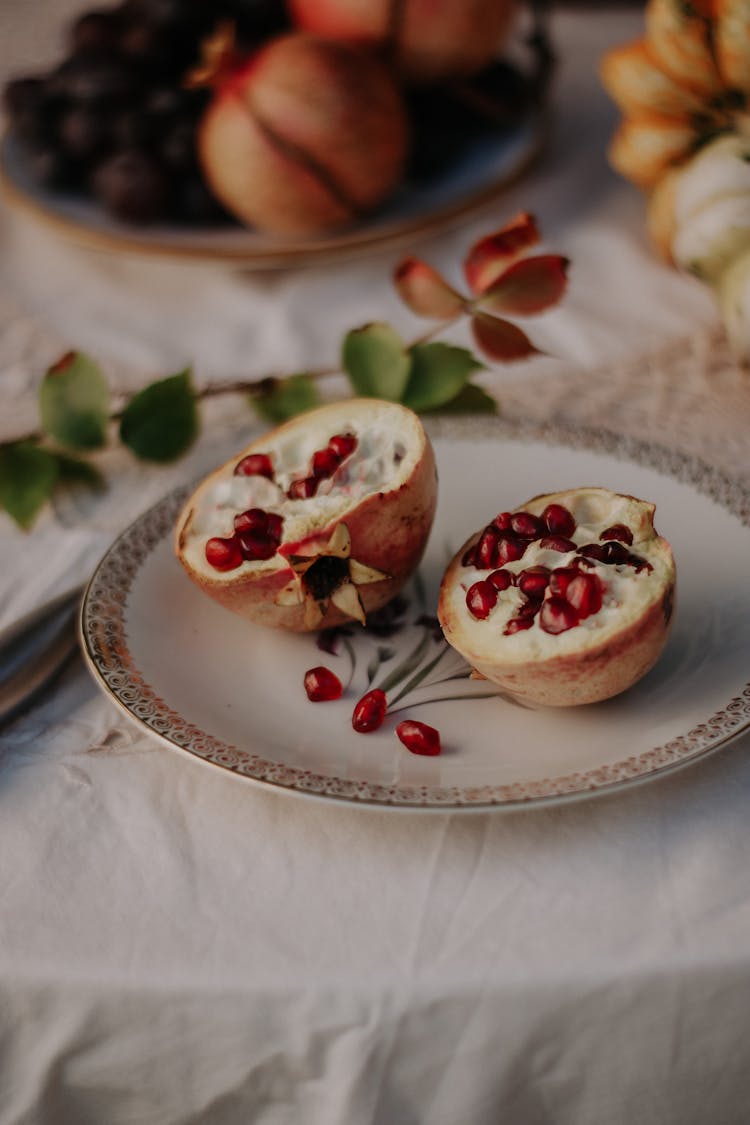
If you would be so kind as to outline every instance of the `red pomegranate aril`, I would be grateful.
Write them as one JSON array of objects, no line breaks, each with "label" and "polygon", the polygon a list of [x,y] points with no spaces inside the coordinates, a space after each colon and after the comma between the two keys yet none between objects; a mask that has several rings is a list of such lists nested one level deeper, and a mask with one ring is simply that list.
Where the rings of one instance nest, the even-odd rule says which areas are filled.
[{"label": "red pomegranate aril", "polygon": [[620,565],[629,563],[633,556],[624,544],[615,540],[609,540],[604,544],[605,552],[605,562],[615,565]]},{"label": "red pomegranate aril", "polygon": [[540,518],[525,511],[513,513],[510,519],[510,527],[513,532],[522,539],[533,540],[540,538],[546,534],[547,528]]},{"label": "red pomegranate aril", "polygon": [[568,538],[576,531],[576,522],[571,512],[562,505],[553,503],[545,508],[541,517],[551,535],[559,535]]},{"label": "red pomegranate aril", "polygon": [[492,522],[492,524],[498,531],[505,531],[510,529],[511,523],[511,512],[501,512],[496,516]]},{"label": "red pomegranate aril", "polygon": [[252,508],[236,515],[233,520],[235,532],[250,533],[256,535],[264,535],[268,533],[269,518],[268,514],[263,509],[257,508]]},{"label": "red pomegranate aril", "polygon": [[379,728],[384,721],[387,703],[385,693],[380,689],[370,689],[355,705],[352,716],[352,725],[355,731],[362,733],[369,733]]},{"label": "red pomegranate aril", "polygon": [[243,557],[240,546],[236,538],[211,537],[205,544],[205,556],[208,563],[217,570],[224,571],[235,569],[243,563]]},{"label": "red pomegranate aril", "polygon": [[562,567],[553,569],[551,573],[548,588],[551,595],[565,597],[569,586],[573,579],[581,573],[577,566],[571,566],[569,567]]},{"label": "red pomegranate aril", "polygon": [[625,524],[615,524],[601,532],[599,537],[601,541],[608,540],[616,540],[631,546],[633,540],[633,533]]},{"label": "red pomegranate aril", "polygon": [[540,548],[551,550],[561,553],[568,553],[577,549],[575,543],[570,539],[564,536],[555,534],[548,536],[542,538],[539,543]]},{"label": "red pomegranate aril", "polygon": [[261,453],[247,455],[239,461],[234,470],[234,475],[247,476],[260,475],[272,480],[274,476],[273,464],[269,455]]},{"label": "red pomegranate aril", "polygon": [[476,550],[477,544],[467,549],[462,557],[461,564],[464,567],[476,567]]},{"label": "red pomegranate aril", "polygon": [[472,615],[478,619],[485,619],[494,607],[497,601],[497,588],[487,580],[482,580],[473,584],[468,590],[466,596],[466,605]]},{"label": "red pomegranate aril", "polygon": [[593,573],[580,573],[568,584],[566,599],[582,619],[596,613],[601,609],[603,596],[603,584],[597,575]]},{"label": "red pomegranate aril", "polygon": [[281,540],[283,525],[283,517],[276,513],[267,513],[267,536],[278,544]]},{"label": "red pomegranate aril", "polygon": [[499,569],[494,571],[488,576],[487,580],[496,590],[501,592],[509,588],[515,584],[515,577],[510,571],[503,569]]},{"label": "red pomegranate aril", "polygon": [[517,586],[526,597],[533,599],[539,599],[543,597],[550,580],[550,569],[543,566],[534,566],[522,571],[517,578]]},{"label": "red pomegranate aril", "polygon": [[312,460],[312,475],[319,479],[329,478],[333,475],[340,464],[340,459],[333,449],[328,447],[314,453]]},{"label": "red pomegranate aril", "polygon": [[415,754],[425,756],[435,756],[440,754],[441,750],[440,733],[434,728],[417,720],[404,720],[397,725],[396,732],[399,739],[408,750]]},{"label": "red pomegranate aril", "polygon": [[495,567],[497,563],[497,550],[499,533],[491,526],[484,530],[475,548],[476,566],[481,569],[491,569]]},{"label": "red pomegranate aril", "polygon": [[504,635],[513,635],[521,631],[525,631],[533,626],[535,618],[534,615],[525,615],[523,616],[515,616],[508,621],[503,631]]},{"label": "red pomegranate aril", "polygon": [[539,623],[542,630],[550,634],[559,634],[579,624],[579,615],[572,605],[566,600],[560,597],[553,596],[543,602],[539,616]]},{"label": "red pomegranate aril", "polygon": [[309,700],[314,702],[335,700],[341,697],[343,690],[343,686],[340,680],[334,673],[324,666],[318,666],[307,671],[304,677],[304,686]]},{"label": "red pomegranate aril", "polygon": [[350,455],[356,448],[358,443],[355,435],[351,433],[335,434],[329,441],[329,447],[341,461]]},{"label": "red pomegranate aril", "polygon": [[287,496],[291,499],[306,499],[315,495],[318,485],[318,480],[314,477],[310,476],[292,481],[288,489]]},{"label": "red pomegranate aril", "polygon": [[608,562],[608,544],[596,543],[590,543],[584,544],[577,548],[577,553],[585,558],[593,559],[600,562]]},{"label": "red pomegranate aril", "polygon": [[249,561],[261,561],[269,559],[275,555],[278,544],[270,539],[266,535],[238,532],[236,536],[243,558]]},{"label": "red pomegranate aril", "polygon": [[509,562],[516,561],[522,558],[528,545],[528,541],[522,540],[509,532],[500,533],[497,543],[497,552],[495,565],[499,564],[502,566]]}]

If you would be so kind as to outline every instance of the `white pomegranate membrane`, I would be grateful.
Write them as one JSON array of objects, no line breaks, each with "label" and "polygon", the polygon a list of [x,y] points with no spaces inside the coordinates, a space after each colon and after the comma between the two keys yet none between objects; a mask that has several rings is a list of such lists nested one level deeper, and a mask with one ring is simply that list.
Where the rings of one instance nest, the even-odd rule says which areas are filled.
[{"label": "white pomegranate membrane", "polygon": [[[606,502],[593,490],[582,490],[574,506],[549,505],[538,515],[527,511],[500,513],[464,552],[446,603],[467,627],[487,629],[486,641],[528,660],[577,651],[612,633],[623,619],[636,619],[669,577],[667,562],[649,521],[634,517],[633,498],[622,496]],[[562,526],[565,536],[554,530]]]},{"label": "white pomegranate membrane", "polygon": [[670,545],[653,527],[655,504],[599,487],[584,487],[535,497],[513,512],[501,512],[488,526],[470,538],[452,560],[442,581],[438,615],[446,638],[481,676],[495,683],[501,691],[525,703],[546,706],[575,706],[602,701],[629,689],[652,668],[664,648],[673,614],[675,568]]},{"label": "white pomegranate membrane", "polygon": [[[232,475],[219,477],[199,498],[184,546],[186,560],[198,567],[208,564],[217,572],[253,568],[273,557],[281,543],[298,543],[343,516],[352,505],[369,494],[389,489],[394,478],[409,470],[416,457],[392,430],[380,422],[374,409],[372,423],[363,427],[361,420],[349,419],[321,445],[320,436],[299,427],[264,451],[238,458]],[[211,545],[216,539],[233,541],[238,546],[225,565],[217,548],[214,562]],[[243,515],[247,517],[248,529],[243,528]]]}]

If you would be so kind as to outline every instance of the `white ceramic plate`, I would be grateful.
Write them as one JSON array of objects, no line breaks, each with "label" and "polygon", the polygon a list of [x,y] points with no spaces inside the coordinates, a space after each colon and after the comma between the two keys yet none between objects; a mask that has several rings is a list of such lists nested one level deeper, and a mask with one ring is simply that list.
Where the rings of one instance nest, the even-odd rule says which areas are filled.
[{"label": "white ceramic plate", "polygon": [[24,209],[79,244],[113,251],[210,261],[230,261],[252,269],[285,268],[327,262],[389,248],[442,229],[484,208],[525,172],[541,150],[547,130],[544,118],[539,114],[474,145],[456,165],[424,186],[405,186],[389,204],[370,219],[340,233],[308,239],[282,239],[241,227],[189,228],[160,224],[138,227],[121,223],[107,215],[94,201],[39,187],[30,173],[22,149],[10,132],[0,144],[0,189],[11,204]]},{"label": "white ceramic plate", "polygon": [[[245,779],[281,790],[363,805],[442,809],[508,808],[595,793],[656,776],[704,756],[750,726],[750,599],[747,595],[747,562],[750,557],[750,494],[706,466],[662,449],[595,431],[514,429],[495,419],[452,420],[433,428],[440,478],[440,497],[436,522],[420,574],[395,633],[377,636],[356,629],[339,639],[338,655],[321,652],[313,635],[287,635],[251,626],[209,600],[186,577],[172,553],[171,531],[187,488],[171,494],[135,522],[114,544],[97,569],[82,605],[82,636],[89,663],[102,687],[132,718],[168,744]],[[672,634],[660,662],[635,688],[610,701],[581,708],[531,710],[487,693],[487,685],[467,679],[467,668],[419,616],[434,613],[440,576],[450,555],[470,532],[497,513],[541,492],[592,484],[605,486],[656,501],[658,528],[673,544],[678,570],[678,594]],[[369,684],[379,685],[390,678],[389,700],[398,710],[377,733],[358,735],[349,724],[353,705]],[[439,758],[420,758],[405,751],[394,734],[395,721],[409,714],[440,728],[445,749]],[[303,672],[322,662],[351,684],[340,701],[312,704],[303,692]]]}]

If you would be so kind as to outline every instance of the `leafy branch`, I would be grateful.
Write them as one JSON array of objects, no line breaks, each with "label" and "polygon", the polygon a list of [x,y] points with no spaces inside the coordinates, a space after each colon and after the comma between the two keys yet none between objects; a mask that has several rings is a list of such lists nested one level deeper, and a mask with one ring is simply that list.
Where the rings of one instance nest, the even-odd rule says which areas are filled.
[{"label": "leafy branch", "polygon": [[387,323],[376,321],[346,332],[342,342],[339,367],[255,380],[240,380],[195,388],[190,368],[154,382],[134,394],[121,409],[114,409],[111,389],[99,366],[86,354],[70,351],[48,369],[39,388],[39,428],[0,444],[0,506],[22,529],[28,529],[57,486],[74,483],[97,487],[104,482],[87,455],[106,447],[114,424],[120,442],[143,461],[165,463],[181,457],[193,443],[200,429],[198,402],[221,395],[243,393],[265,421],[275,424],[319,404],[318,380],[343,371],[356,395],[398,401],[418,412],[495,412],[498,404],[471,377],[486,366],[471,350],[433,339],[462,319],[468,318],[477,348],[491,362],[512,362],[539,353],[527,335],[505,316],[533,315],[559,302],[565,290],[568,261],[553,254],[524,255],[541,238],[533,216],[523,213],[499,230],[477,241],[462,263],[470,295],[459,293],[429,263],[407,256],[393,271],[396,290],[413,313],[438,321],[431,330],[409,344]]}]

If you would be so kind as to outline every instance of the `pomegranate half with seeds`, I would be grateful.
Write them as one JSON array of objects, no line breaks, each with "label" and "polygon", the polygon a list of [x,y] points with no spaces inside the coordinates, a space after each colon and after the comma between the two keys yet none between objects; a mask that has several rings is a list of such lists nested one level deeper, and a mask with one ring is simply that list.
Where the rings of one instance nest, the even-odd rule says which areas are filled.
[{"label": "pomegranate half with seeds", "polygon": [[433,450],[417,415],[401,405],[373,399],[353,399],[325,406],[295,418],[253,442],[203,481],[186,503],[176,524],[176,553],[189,576],[212,598],[254,623],[308,632],[352,619],[365,623],[366,614],[390,602],[418,566],[430,531],[436,506],[437,482]]},{"label": "pomegranate half with seeds", "polygon": [[633,685],[653,666],[665,645],[672,615],[676,571],[670,545],[653,529],[654,504],[602,488],[586,487],[536,497],[512,512],[502,512],[467,541],[449,565],[440,590],[439,617],[446,638],[479,673],[519,700],[535,704],[563,706],[596,702],[618,694]]}]

